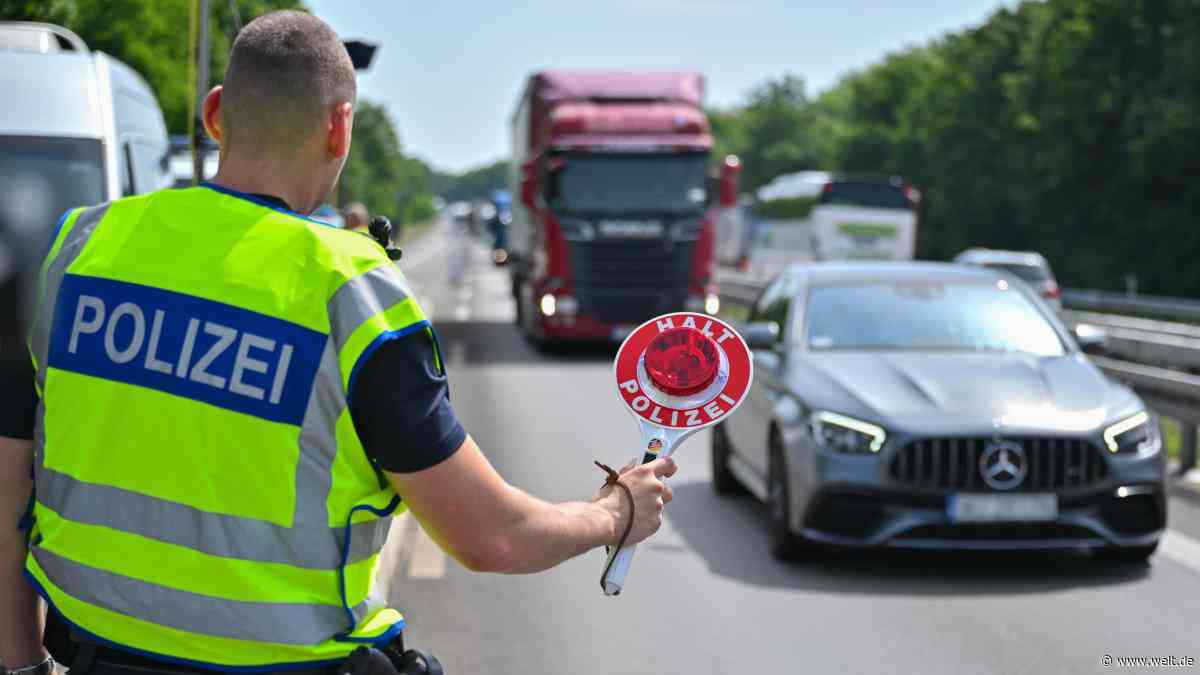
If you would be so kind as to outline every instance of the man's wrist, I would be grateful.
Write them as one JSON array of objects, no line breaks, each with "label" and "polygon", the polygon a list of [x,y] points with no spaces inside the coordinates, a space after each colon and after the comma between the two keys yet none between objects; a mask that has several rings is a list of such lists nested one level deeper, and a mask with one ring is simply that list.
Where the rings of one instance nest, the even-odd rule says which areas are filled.
[{"label": "man's wrist", "polygon": [[600,512],[602,517],[602,540],[601,545],[610,546],[615,544],[621,531],[624,517],[620,497],[613,490],[607,494],[598,498],[593,502]]},{"label": "man's wrist", "polygon": [[34,663],[13,668],[8,668],[4,671],[9,675],[53,675],[56,670],[56,664],[52,656],[43,649],[43,655],[38,661]]}]

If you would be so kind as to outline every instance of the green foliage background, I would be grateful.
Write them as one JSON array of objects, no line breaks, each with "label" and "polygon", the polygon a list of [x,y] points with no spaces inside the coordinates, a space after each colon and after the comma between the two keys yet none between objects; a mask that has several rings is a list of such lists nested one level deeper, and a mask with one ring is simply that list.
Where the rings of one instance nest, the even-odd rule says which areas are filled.
[{"label": "green foliage background", "polygon": [[[106,52],[137,70],[155,90],[171,134],[186,134],[188,126],[188,103],[193,91],[188,75],[188,35],[191,0],[0,0],[0,20],[43,21],[62,25],[78,33],[93,50]],[[431,170],[420,159],[404,156],[394,122],[382,107],[367,100],[360,100],[355,121],[353,146],[339,194],[344,201],[363,201],[373,213],[381,213],[396,221],[425,220],[432,217]],[[220,83],[239,18],[243,25],[258,15],[278,9],[307,9],[300,0],[213,0],[210,21],[211,45],[210,86]],[[232,15],[235,3],[239,17]]]},{"label": "green foliage background", "polygon": [[881,62],[849,76],[813,99],[806,95],[802,81],[790,75],[757,88],[744,106],[711,112],[718,153],[740,154],[745,166],[743,189],[754,190],[781,173],[811,168],[900,173],[923,191],[918,252],[922,258],[945,259],[972,245],[1039,250],[1049,258],[1065,286],[1120,289],[1126,274],[1136,274],[1145,293],[1200,295],[1200,156],[1200,0],[1031,0],[994,14],[985,24],[884,58]]}]

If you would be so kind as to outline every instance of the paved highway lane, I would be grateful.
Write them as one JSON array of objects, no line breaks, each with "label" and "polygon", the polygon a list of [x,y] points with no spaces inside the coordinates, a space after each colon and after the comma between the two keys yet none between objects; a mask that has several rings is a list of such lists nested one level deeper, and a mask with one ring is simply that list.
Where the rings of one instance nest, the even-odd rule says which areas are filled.
[{"label": "paved highway lane", "polygon": [[[749,498],[717,498],[708,485],[707,436],[697,436],[681,448],[673,502],[664,529],[639,550],[625,595],[604,598],[597,582],[604,556],[598,551],[537,576],[474,575],[440,553],[409,517],[396,521],[385,566],[394,579],[389,597],[409,617],[409,642],[437,652],[450,673],[815,673],[1087,673],[1104,671],[1102,656],[1190,656],[1200,660],[1200,507],[1172,499],[1172,539],[1148,566],[1122,567],[1097,563],[1085,555],[875,554],[837,557],[793,566],[777,563],[767,552],[764,508]],[[483,247],[473,246],[458,288],[444,264],[455,244],[443,227],[435,237],[412,246],[402,263],[423,302],[431,306],[452,375],[452,398],[463,422],[508,481],[553,501],[588,497],[603,479],[590,462],[625,463],[638,444],[635,425],[612,391],[610,349],[541,356],[525,345],[512,327],[506,273],[491,266]]]}]

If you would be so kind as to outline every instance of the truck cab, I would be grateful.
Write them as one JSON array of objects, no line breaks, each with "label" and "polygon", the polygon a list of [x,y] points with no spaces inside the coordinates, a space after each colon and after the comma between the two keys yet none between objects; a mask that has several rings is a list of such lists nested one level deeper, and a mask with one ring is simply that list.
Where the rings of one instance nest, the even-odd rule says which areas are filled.
[{"label": "truck cab", "polygon": [[709,178],[712,138],[702,104],[704,81],[695,73],[581,73],[543,72],[531,76],[513,119],[512,190],[516,194],[509,240],[513,286],[520,327],[534,342],[620,340],[635,326],[659,314],[683,309],[716,312],[718,308],[713,276],[713,226],[711,209],[720,199]]}]

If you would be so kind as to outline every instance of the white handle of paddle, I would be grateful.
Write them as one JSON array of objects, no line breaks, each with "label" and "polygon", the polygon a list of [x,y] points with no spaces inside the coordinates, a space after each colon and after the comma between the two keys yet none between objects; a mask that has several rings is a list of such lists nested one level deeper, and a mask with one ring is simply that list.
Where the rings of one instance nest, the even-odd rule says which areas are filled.
[{"label": "white handle of paddle", "polygon": [[[603,580],[603,591],[606,596],[615,596],[620,594],[623,588],[634,557],[637,545],[633,544],[617,549],[611,549],[606,563],[608,570]],[[665,458],[670,456],[676,447],[676,443],[669,443],[655,458]],[[644,459],[644,455],[635,459],[635,461]],[[608,561],[612,561],[609,567]]]}]

